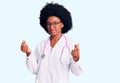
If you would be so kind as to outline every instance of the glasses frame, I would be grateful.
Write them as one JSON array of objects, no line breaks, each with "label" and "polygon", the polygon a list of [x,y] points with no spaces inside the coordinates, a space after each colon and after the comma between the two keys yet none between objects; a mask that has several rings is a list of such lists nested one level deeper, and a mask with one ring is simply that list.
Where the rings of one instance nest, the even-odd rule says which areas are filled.
[{"label": "glasses frame", "polygon": [[55,27],[60,23],[62,22],[60,20],[59,22],[47,23],[46,22],[46,27],[50,28],[51,26]]}]

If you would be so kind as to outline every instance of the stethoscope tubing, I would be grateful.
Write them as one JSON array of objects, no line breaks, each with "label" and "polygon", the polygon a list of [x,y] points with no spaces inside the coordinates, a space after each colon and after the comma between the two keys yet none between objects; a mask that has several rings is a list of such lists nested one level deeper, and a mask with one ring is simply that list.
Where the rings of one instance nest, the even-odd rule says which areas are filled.
[{"label": "stethoscope tubing", "polygon": [[[65,38],[66,42],[64,43],[66,43],[64,47],[63,45],[62,52],[61,56],[62,56],[64,49],[67,48],[70,53],[70,49],[68,45],[67,37],[63,35],[61,35]],[[46,48],[49,40],[50,40],[50,37],[49,37],[46,42],[44,46],[43,53],[41,56],[42,56],[43,59],[46,55],[45,54],[45,52]]]}]

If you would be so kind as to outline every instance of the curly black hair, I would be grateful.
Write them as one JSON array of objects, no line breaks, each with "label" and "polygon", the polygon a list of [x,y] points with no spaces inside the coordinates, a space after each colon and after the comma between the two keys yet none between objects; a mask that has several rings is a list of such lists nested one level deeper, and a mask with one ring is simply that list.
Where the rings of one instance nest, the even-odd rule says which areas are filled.
[{"label": "curly black hair", "polygon": [[39,16],[40,24],[44,29],[47,33],[49,33],[46,26],[47,21],[48,17],[53,16],[57,16],[59,18],[61,18],[59,19],[63,22],[64,26],[62,29],[62,32],[63,34],[68,32],[68,31],[72,29],[72,19],[71,14],[64,6],[57,3],[47,3],[40,12],[40,18]]}]

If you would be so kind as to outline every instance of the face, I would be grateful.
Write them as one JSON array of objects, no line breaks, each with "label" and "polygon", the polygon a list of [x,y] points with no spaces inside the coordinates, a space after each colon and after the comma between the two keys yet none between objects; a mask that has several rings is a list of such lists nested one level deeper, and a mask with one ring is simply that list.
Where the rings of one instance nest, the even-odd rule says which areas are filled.
[{"label": "face", "polygon": [[63,24],[59,18],[55,16],[50,16],[49,18],[48,16],[46,27],[47,25],[48,32],[51,33],[49,34],[54,36],[62,33],[62,29],[64,25]]}]

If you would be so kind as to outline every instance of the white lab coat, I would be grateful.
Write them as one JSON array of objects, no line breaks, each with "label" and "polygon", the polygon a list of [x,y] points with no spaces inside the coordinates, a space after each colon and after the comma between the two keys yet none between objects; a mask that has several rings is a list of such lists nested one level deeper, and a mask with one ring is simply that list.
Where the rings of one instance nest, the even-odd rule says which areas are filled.
[{"label": "white lab coat", "polygon": [[[71,70],[72,73],[76,75],[80,75],[82,71],[82,66],[80,60],[81,62],[80,58],[78,62],[74,62],[74,61],[70,52],[71,52],[72,48],[73,50],[74,48],[75,43],[69,38],[67,38],[67,44],[69,47],[69,48],[65,47],[64,51],[63,48],[66,44],[66,40],[63,35],[53,48],[50,47],[50,40],[47,39],[42,41],[43,42],[38,43],[37,48],[36,46],[35,52],[28,57],[27,56],[26,63],[27,67],[30,71],[31,72],[35,74],[36,76],[36,83],[69,83],[69,71]],[[45,55],[44,58],[41,56],[43,54],[43,50],[45,50],[44,55]],[[62,52],[63,49],[63,54]],[[68,49],[70,48],[70,50]]]}]

